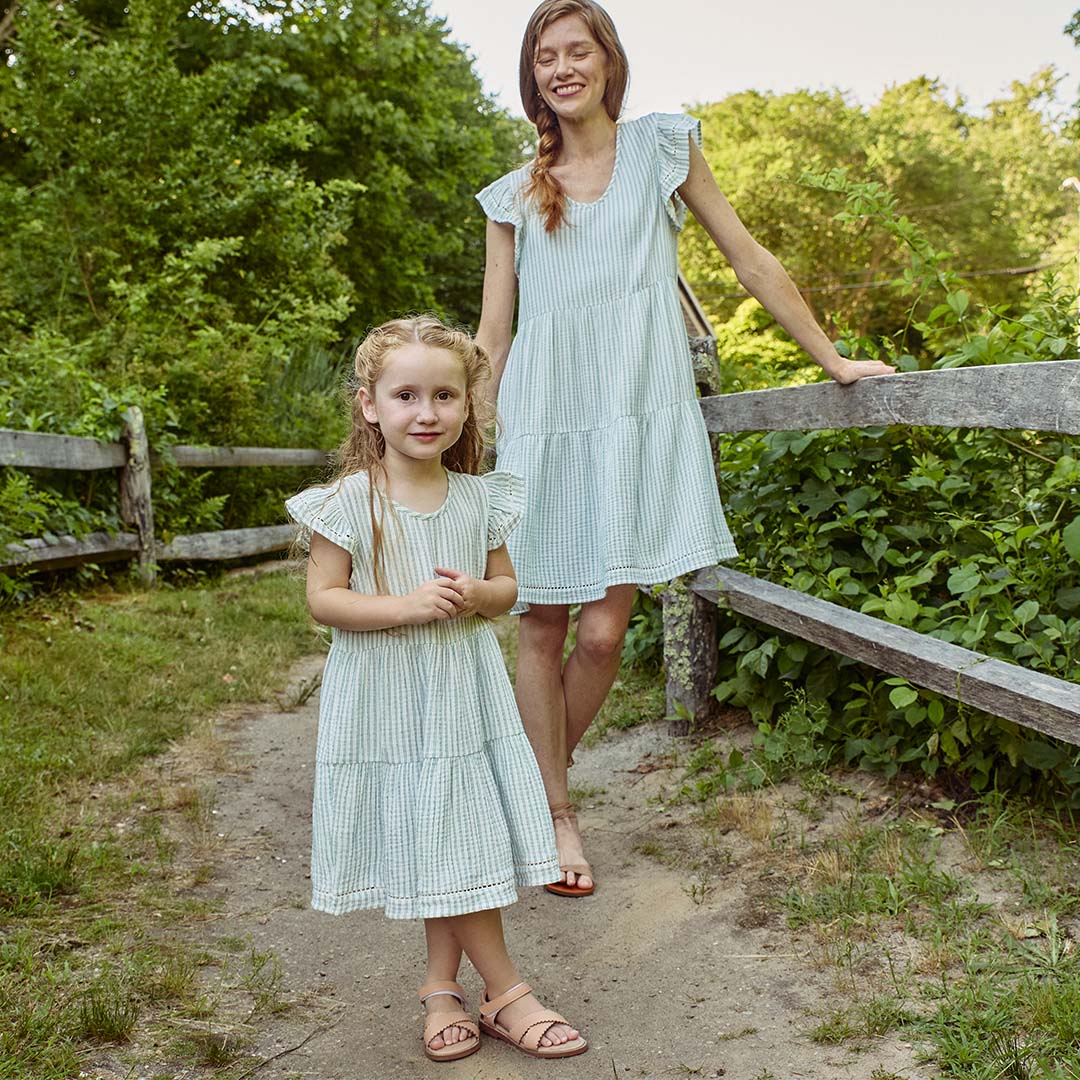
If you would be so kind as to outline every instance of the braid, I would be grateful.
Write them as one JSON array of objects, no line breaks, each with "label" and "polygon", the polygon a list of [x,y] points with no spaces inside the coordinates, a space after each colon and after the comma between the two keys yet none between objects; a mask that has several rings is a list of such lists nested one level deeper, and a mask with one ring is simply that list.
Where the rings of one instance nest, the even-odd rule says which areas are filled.
[{"label": "braid", "polygon": [[535,125],[538,132],[538,149],[529,180],[524,189],[524,198],[535,198],[545,223],[545,231],[552,232],[564,222],[566,208],[566,197],[560,182],[549,172],[557,160],[562,144],[562,132],[556,116],[547,103],[540,99],[536,107]]}]

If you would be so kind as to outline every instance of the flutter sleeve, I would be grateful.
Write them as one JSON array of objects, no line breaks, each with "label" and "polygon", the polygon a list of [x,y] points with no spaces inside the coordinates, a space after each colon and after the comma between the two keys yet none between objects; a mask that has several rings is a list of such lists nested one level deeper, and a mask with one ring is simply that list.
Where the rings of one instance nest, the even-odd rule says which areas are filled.
[{"label": "flutter sleeve", "polygon": [[310,545],[311,533],[317,533],[351,554],[355,554],[355,535],[344,509],[340,490],[336,487],[312,487],[303,491],[286,501],[285,506],[289,515],[300,527],[300,543],[306,550]]},{"label": "flutter sleeve", "polygon": [[508,223],[519,229],[522,223],[518,195],[514,181],[517,173],[508,173],[477,193],[475,197],[480,204],[486,216],[493,221],[500,223]]},{"label": "flutter sleeve", "polygon": [[692,136],[698,147],[702,146],[701,124],[697,118],[680,114],[655,114],[656,128],[657,164],[661,197],[675,230],[681,230],[688,210],[678,193],[678,189],[688,177],[690,159],[689,140]]},{"label": "flutter sleeve", "polygon": [[487,550],[493,550],[501,546],[520,521],[524,506],[524,481],[515,474],[502,471],[493,471],[482,476],[488,499],[487,536]]}]

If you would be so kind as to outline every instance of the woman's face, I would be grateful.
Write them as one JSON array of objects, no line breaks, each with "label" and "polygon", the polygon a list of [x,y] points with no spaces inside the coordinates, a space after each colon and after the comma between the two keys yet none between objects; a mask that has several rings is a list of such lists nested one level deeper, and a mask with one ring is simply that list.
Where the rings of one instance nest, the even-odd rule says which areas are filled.
[{"label": "woman's face", "polygon": [[543,29],[538,46],[533,72],[540,94],[559,119],[574,122],[585,120],[604,108],[603,99],[607,81],[607,57],[605,51],[592,35],[581,15],[569,14],[556,20]]}]

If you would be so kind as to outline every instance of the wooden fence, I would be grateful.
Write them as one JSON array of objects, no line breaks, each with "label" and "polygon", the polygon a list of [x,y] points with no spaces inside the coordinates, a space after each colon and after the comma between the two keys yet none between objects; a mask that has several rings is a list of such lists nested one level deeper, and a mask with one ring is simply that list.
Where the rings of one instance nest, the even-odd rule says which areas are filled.
[{"label": "wooden fence", "polygon": [[[706,716],[715,703],[710,694],[716,682],[716,606],[720,604],[803,640],[820,645],[931,690],[1070,743],[1080,746],[1080,685],[998,660],[723,566],[715,566],[665,592],[664,619],[668,714]],[[824,383],[703,398],[701,406],[709,432],[820,430],[888,425],[975,427],[1080,434],[1080,360],[916,372],[878,377],[845,387]]]},{"label": "wooden fence", "polygon": [[[137,558],[142,581],[152,583],[157,563],[172,560],[224,560],[283,550],[292,542],[293,526],[282,525],[178,535],[166,543],[155,542],[151,478],[152,458],[140,409],[127,409],[122,442],[109,443],[87,438],[43,434],[0,429],[0,465],[81,471],[120,470],[121,519],[133,530],[119,533],[96,532],[80,539],[69,536],[29,539],[0,551],[0,571],[14,568],[55,569],[84,563]],[[329,455],[322,450],[279,448],[177,446],[169,448],[169,460],[177,466],[199,468],[325,466]]]},{"label": "wooden fence", "polygon": [[[727,606],[777,629],[1075,745],[1080,745],[1080,686],[1008,663],[718,565],[674,585],[663,594],[668,713],[705,716],[715,703],[717,605]],[[842,386],[826,383],[702,398],[701,406],[709,432],[726,433],[755,430],[812,430],[891,425],[998,428],[1080,434],[1080,360],[898,374]],[[139,410],[127,412],[123,442],[110,444],[89,439],[0,430],[0,465],[75,470],[120,469],[122,517],[134,532],[24,541],[0,553],[0,570],[20,566],[51,568],[116,558],[138,558],[143,579],[151,582],[156,562],[180,559],[229,559],[282,550],[290,543],[294,528],[284,525],[177,536],[167,544],[155,543],[151,494],[151,456]],[[323,466],[328,456],[319,449],[172,447],[170,455],[182,467]]]}]

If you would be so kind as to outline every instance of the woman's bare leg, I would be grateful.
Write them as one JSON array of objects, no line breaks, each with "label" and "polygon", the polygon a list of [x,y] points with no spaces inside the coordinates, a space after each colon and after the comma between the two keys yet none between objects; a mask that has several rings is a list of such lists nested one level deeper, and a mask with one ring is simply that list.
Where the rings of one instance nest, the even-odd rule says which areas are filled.
[{"label": "woman's bare leg", "polygon": [[[550,806],[557,807],[568,803],[567,758],[601,708],[617,673],[636,586],[624,585],[610,588],[603,599],[582,605],[575,646],[564,666],[563,655],[569,622],[568,606],[533,605],[520,619],[516,695],[525,728],[538,761]],[[586,863],[578,830],[572,819],[559,818],[554,822],[561,864]],[[591,876],[568,871],[564,876],[567,884],[587,888],[593,884]]]},{"label": "woman's bare leg", "polygon": [[563,652],[569,624],[569,608],[564,605],[536,605],[520,617],[517,672],[515,694],[524,725],[538,763],[550,806],[567,802],[567,785],[566,710],[563,685]]},{"label": "woman's bare leg", "polygon": [[[492,909],[427,922],[446,924],[453,937],[460,945],[484,981],[489,999],[493,999],[523,981],[506,949],[500,909]],[[529,994],[501,1010],[496,1019],[501,1027],[511,1027],[516,1020],[542,1007],[540,1003],[533,995]],[[544,1046],[560,1045],[578,1038],[580,1033],[569,1025],[557,1024],[548,1029],[539,1042]]]},{"label": "woman's bare leg", "polygon": [[583,605],[577,626],[575,647],[566,661],[563,678],[567,732],[567,754],[571,754],[604,703],[619,669],[623,646],[637,585],[622,585],[609,588],[604,598]]}]

